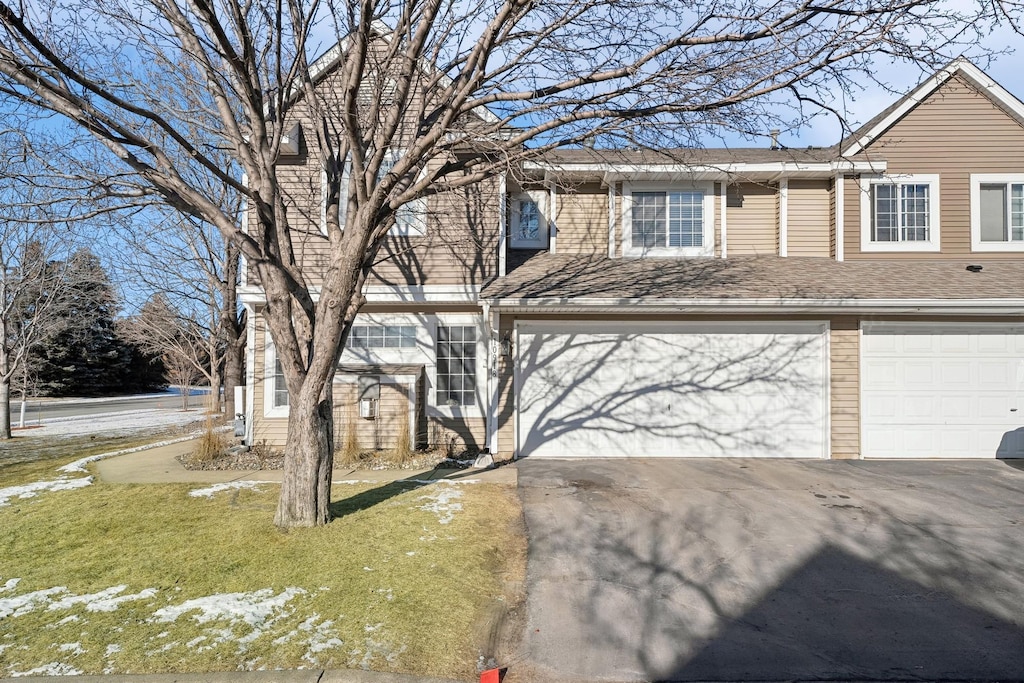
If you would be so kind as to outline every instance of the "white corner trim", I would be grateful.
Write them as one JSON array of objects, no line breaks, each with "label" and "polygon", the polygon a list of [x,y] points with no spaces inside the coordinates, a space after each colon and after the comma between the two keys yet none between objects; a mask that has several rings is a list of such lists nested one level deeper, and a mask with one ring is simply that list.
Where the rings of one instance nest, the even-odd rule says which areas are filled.
[{"label": "white corner trim", "polygon": [[499,201],[498,224],[499,233],[498,238],[498,248],[499,276],[504,277],[507,273],[508,208],[507,187],[507,172],[502,172],[499,177]]},{"label": "white corner trim", "polygon": [[720,192],[720,245],[720,255],[722,259],[727,258],[727,193],[728,181],[723,181],[719,184]]},{"label": "white corner trim", "polygon": [[[939,174],[908,174],[904,175],[872,176],[861,176],[860,185],[861,251],[867,253],[932,252],[937,252],[941,250],[940,178]],[[920,241],[875,242],[871,240],[872,224],[871,185],[888,182],[928,184],[930,188],[929,193],[929,241]]]},{"label": "white corner trim", "polygon": [[779,252],[779,256],[784,257],[788,256],[788,178],[782,178],[779,182],[779,241],[778,246]]},{"label": "white corner trim", "polygon": [[491,310],[487,307],[484,312],[485,328],[488,334],[487,355],[487,383],[489,406],[487,413],[487,446],[490,453],[494,454],[498,452],[499,446],[499,431],[497,423],[501,394],[499,371],[500,355],[500,312]]},{"label": "white corner trim", "polygon": [[616,258],[615,248],[615,206],[617,193],[616,192],[616,184],[612,182],[608,184],[608,258]]},{"label": "white corner trim", "polygon": [[[1024,241],[1017,241],[983,242],[981,238],[981,197],[980,193],[981,185],[986,183],[1010,185],[1015,184],[1024,184],[1024,174],[1002,173],[970,174],[970,227],[972,252],[1024,252]],[[1011,219],[1008,211],[1007,212],[1007,222]]]},{"label": "white corner trim", "polygon": [[862,151],[882,134],[957,73],[961,73],[980,84],[988,95],[1019,116],[1024,118],[1024,104],[964,57],[959,57],[931,77],[909,94],[897,108],[842,152],[842,157],[850,157]]},{"label": "white corner trim", "polygon": [[844,174],[840,173],[835,176],[835,224],[836,244],[835,257],[837,261],[844,261],[845,221],[845,179]]},{"label": "white corner trim", "polygon": [[549,215],[548,219],[549,235],[549,241],[548,246],[550,254],[556,253],[557,229],[557,223],[556,219],[557,211],[557,186],[553,179],[548,179],[546,176],[545,181],[548,186],[549,200],[548,205]]}]

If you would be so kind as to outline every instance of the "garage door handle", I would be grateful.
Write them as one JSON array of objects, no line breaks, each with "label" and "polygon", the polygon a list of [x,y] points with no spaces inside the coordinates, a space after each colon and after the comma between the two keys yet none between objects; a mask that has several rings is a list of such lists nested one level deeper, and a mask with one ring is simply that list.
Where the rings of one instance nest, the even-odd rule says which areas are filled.
[{"label": "garage door handle", "polygon": [[1011,407],[1010,412],[1016,412],[1019,410],[1016,408],[1012,408]]}]

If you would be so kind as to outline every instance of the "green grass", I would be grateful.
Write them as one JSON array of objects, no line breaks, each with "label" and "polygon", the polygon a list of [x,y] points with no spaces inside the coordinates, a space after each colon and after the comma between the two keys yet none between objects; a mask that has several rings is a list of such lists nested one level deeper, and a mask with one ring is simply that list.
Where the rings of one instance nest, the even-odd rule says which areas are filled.
[{"label": "green grass", "polygon": [[[281,533],[271,523],[279,487],[216,493],[212,499],[189,497],[190,485],[97,485],[78,490],[45,493],[0,507],[0,589],[13,577],[21,582],[0,594],[0,677],[57,663],[86,674],[175,672],[297,667],[368,668],[443,676],[474,677],[481,615],[505,596],[503,579],[521,582],[525,564],[525,544],[515,489],[496,485],[341,485],[335,488],[334,521],[326,527]],[[206,596],[266,590],[276,597],[288,589],[302,589],[254,629],[250,624],[219,618],[200,624],[196,610],[165,623],[155,619],[156,610]],[[19,614],[2,616],[11,599],[44,589],[66,587],[67,592],[50,596],[50,604],[62,597],[92,593],[124,584],[123,596],[155,588],[153,597],[124,602],[111,612],[88,611],[84,604],[49,610],[45,601]],[[443,511],[419,509],[450,488],[462,494],[448,524],[441,524]],[[52,460],[45,478],[53,478]]]}]

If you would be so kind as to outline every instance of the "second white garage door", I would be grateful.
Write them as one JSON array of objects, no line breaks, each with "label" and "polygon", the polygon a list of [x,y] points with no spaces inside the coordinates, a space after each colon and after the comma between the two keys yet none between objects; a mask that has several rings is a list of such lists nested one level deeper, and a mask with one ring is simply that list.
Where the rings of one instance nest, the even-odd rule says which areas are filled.
[{"label": "second white garage door", "polygon": [[822,323],[754,323],[634,324],[534,322],[517,323],[516,407],[518,456],[646,456],[827,457],[827,325]]},{"label": "second white garage door", "polygon": [[907,458],[965,458],[1024,457],[1024,326],[973,324],[952,325],[879,323],[863,325],[862,346],[862,450],[864,457]]}]

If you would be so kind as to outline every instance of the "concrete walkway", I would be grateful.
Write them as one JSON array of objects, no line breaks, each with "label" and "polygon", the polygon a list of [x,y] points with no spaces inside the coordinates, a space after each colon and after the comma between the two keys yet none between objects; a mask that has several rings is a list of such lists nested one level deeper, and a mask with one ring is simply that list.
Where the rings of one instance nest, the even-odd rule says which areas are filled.
[{"label": "concrete walkway", "polygon": [[70,683],[460,683],[454,680],[399,674],[357,670],[311,670],[256,671],[252,672],[221,672],[180,674],[77,676],[63,677],[43,676],[21,677],[10,679],[0,679],[0,681],[12,683],[52,683],[56,680],[66,681]]},{"label": "concrete walkway", "polygon": [[[260,481],[281,482],[283,470],[186,470],[176,458],[191,451],[195,446],[195,441],[183,441],[167,445],[97,461],[93,464],[102,482],[113,483],[220,483],[235,481]],[[515,466],[505,466],[488,470],[468,469],[373,470],[346,468],[334,470],[333,478],[335,482],[358,480],[368,482],[387,482],[399,480],[460,480],[471,479],[483,482],[515,486],[517,482],[517,472]]]}]

